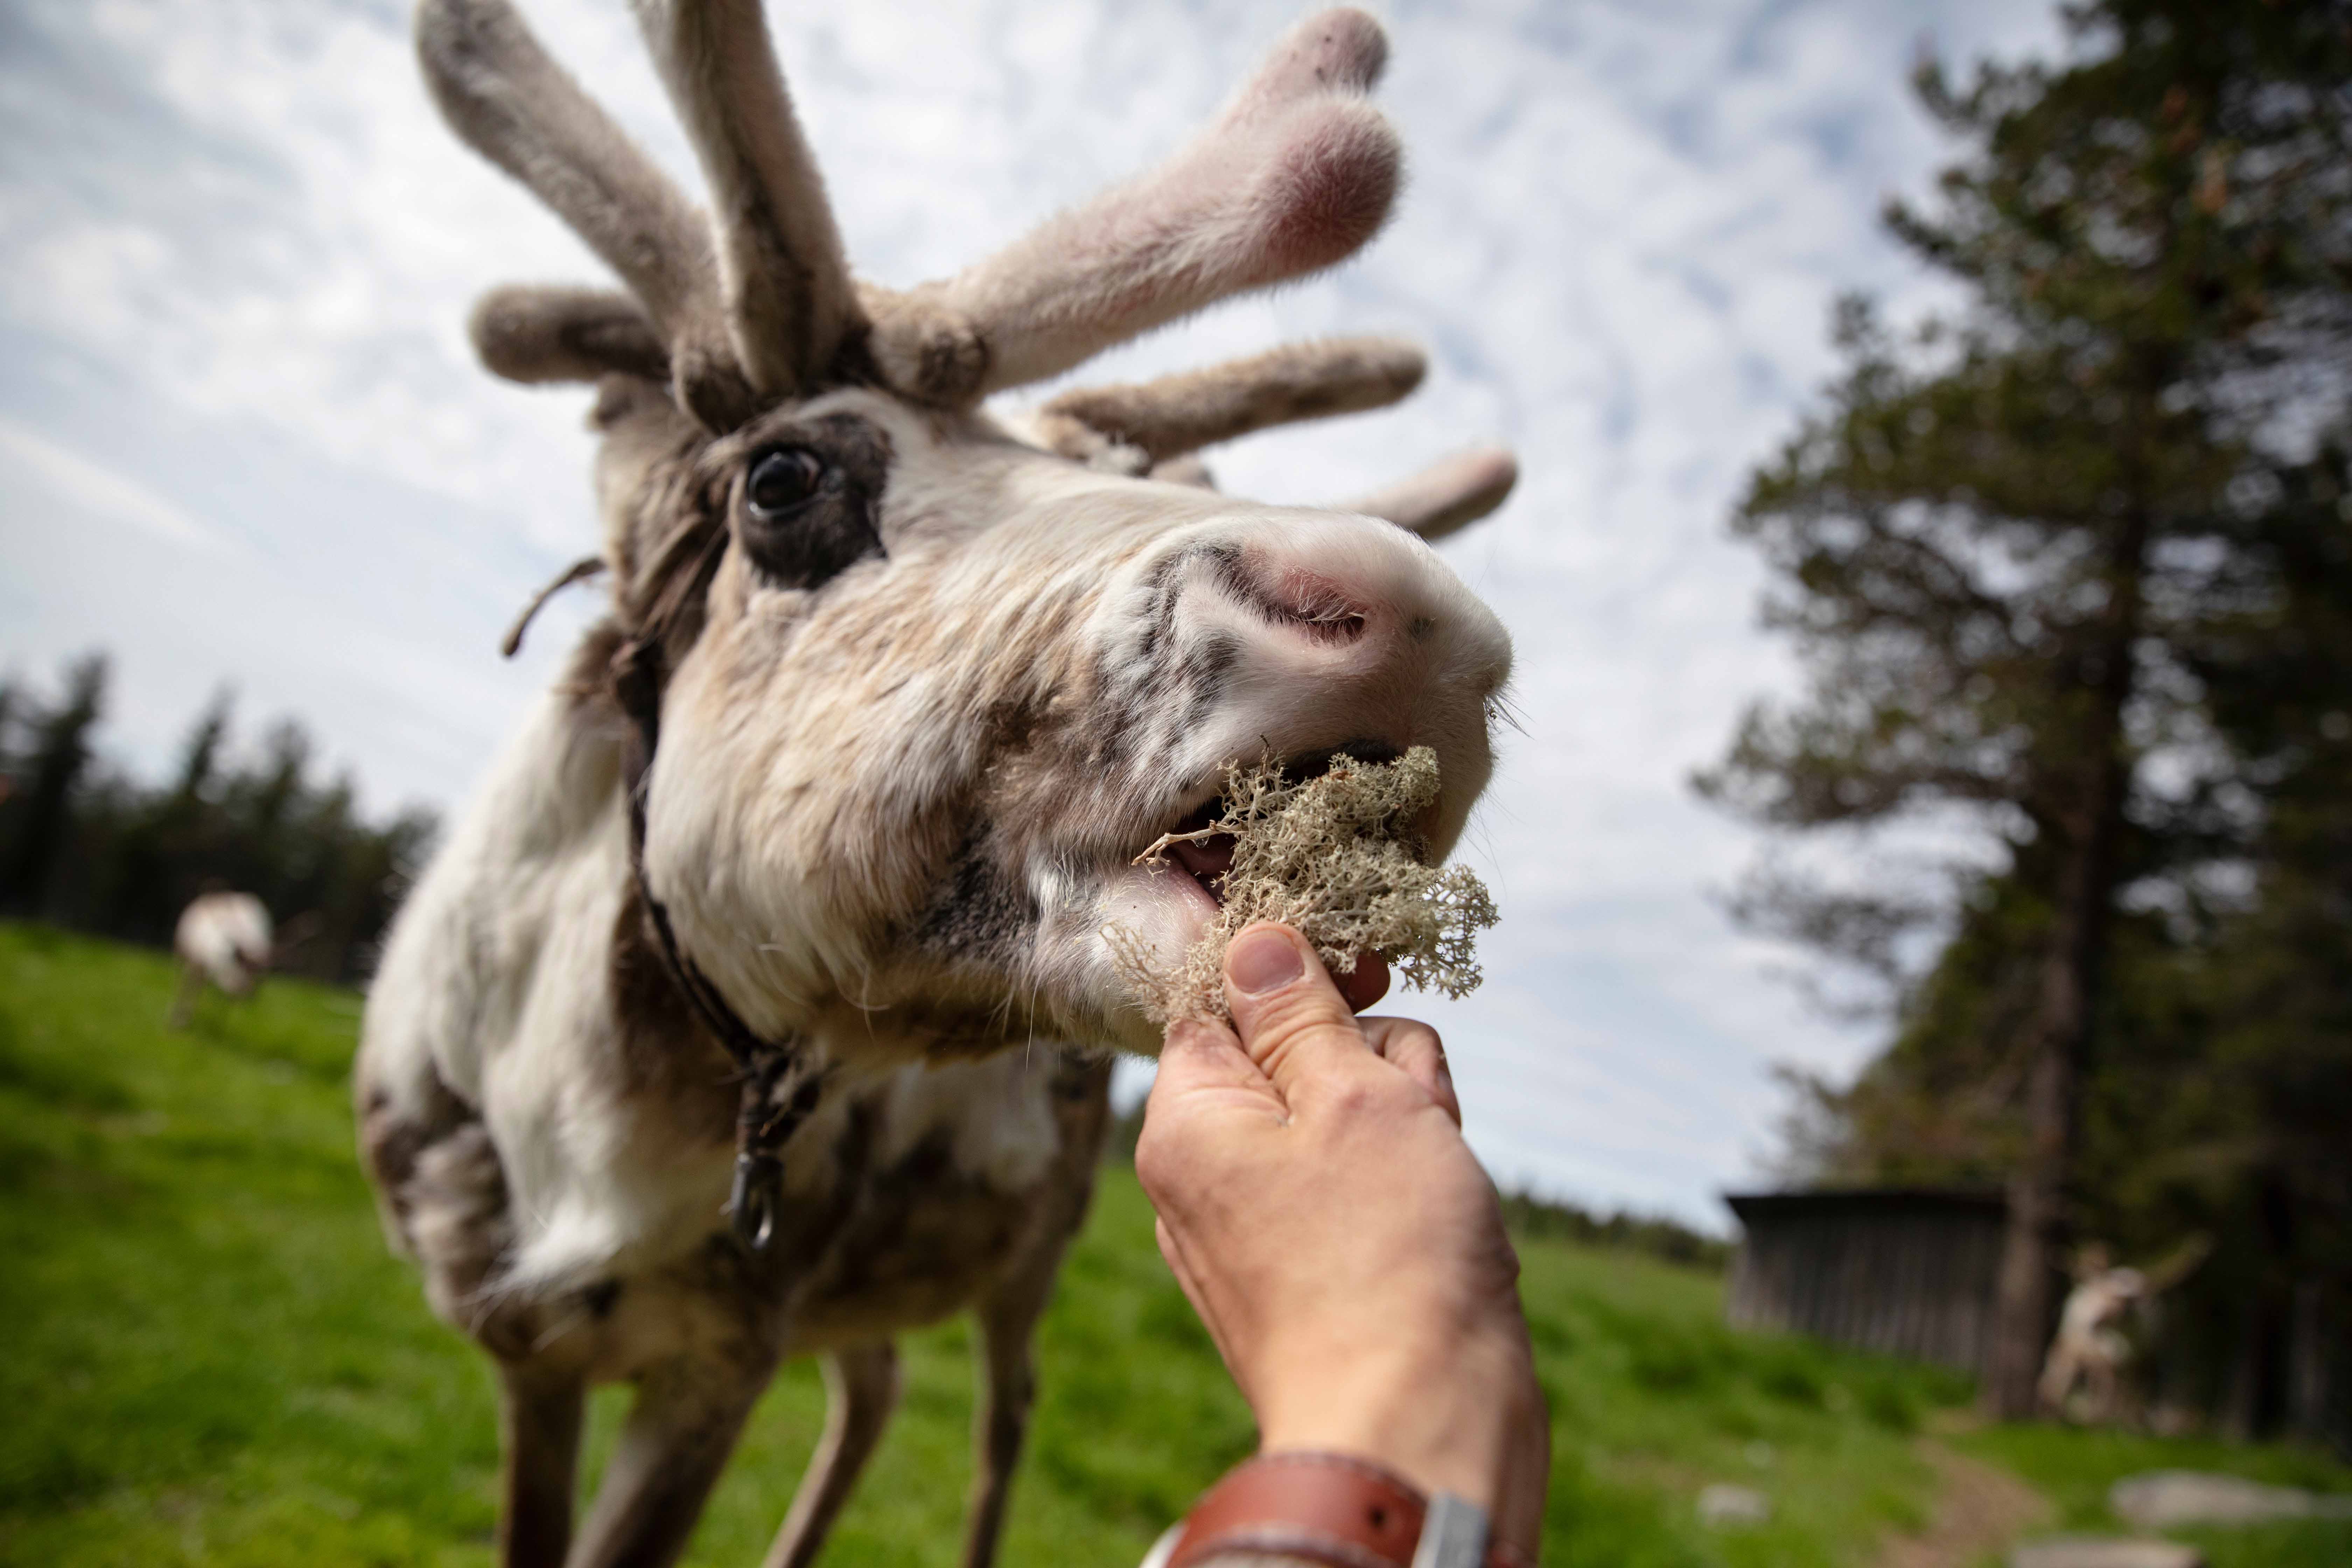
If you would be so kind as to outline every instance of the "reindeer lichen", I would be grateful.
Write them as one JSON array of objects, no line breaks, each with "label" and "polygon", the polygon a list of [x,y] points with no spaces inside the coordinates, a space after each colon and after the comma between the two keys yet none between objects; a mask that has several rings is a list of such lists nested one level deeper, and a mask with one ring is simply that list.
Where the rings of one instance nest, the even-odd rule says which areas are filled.
[{"label": "reindeer lichen", "polygon": [[1439,795],[1438,763],[1433,750],[1417,746],[1391,763],[1370,763],[1342,757],[1320,776],[1294,784],[1275,763],[1228,766],[1221,816],[1203,830],[1161,837],[1139,861],[1162,866],[1171,843],[1229,834],[1234,841],[1233,862],[1222,879],[1222,911],[1174,973],[1154,968],[1131,932],[1110,931],[1112,955],[1160,1023],[1191,1016],[1228,1019],[1222,973],[1224,951],[1234,936],[1255,921],[1278,921],[1300,930],[1336,974],[1352,973],[1360,952],[1379,953],[1406,984],[1459,998],[1483,979],[1474,953],[1475,933],[1497,921],[1490,892],[1466,868],[1433,868],[1412,824]]}]

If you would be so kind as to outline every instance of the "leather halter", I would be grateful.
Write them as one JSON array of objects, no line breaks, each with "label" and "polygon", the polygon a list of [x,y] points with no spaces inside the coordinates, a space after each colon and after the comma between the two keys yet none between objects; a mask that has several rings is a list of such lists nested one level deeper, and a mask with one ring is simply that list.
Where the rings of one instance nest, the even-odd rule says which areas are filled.
[{"label": "leather halter", "polygon": [[[741,1079],[734,1173],[727,1211],[736,1237],[754,1253],[764,1253],[774,1236],[782,1200],[782,1149],[818,1105],[827,1070],[811,1064],[798,1039],[769,1040],[751,1028],[678,943],[667,909],[651,891],[643,863],[649,772],[659,739],[661,701],[668,673],[663,647],[667,617],[657,612],[614,653],[608,674],[613,694],[634,728],[624,752],[623,779],[627,805],[630,867],[636,891],[647,913],[665,969],[698,1018],[733,1060]],[[701,602],[730,541],[722,525],[706,543],[680,594],[663,596],[672,607]]]}]

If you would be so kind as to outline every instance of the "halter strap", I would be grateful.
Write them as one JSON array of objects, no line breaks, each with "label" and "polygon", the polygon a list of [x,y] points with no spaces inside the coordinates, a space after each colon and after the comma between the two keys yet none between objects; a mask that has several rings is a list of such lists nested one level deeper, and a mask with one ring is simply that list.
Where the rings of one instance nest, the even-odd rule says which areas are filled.
[{"label": "halter strap", "polygon": [[[636,891],[649,917],[664,967],[697,1017],[731,1058],[741,1078],[741,1094],[737,1121],[737,1152],[728,1212],[736,1237],[754,1253],[764,1253],[774,1236],[782,1199],[782,1148],[818,1107],[826,1069],[811,1064],[796,1037],[771,1041],[753,1030],[678,944],[667,909],[652,892],[643,867],[648,777],[659,737],[661,700],[667,680],[661,625],[643,628],[614,653],[609,670],[612,691],[634,730],[624,750],[623,777],[628,813],[629,863]],[[723,530],[714,536],[691,576],[688,599],[698,600],[714,574],[727,539]]]}]

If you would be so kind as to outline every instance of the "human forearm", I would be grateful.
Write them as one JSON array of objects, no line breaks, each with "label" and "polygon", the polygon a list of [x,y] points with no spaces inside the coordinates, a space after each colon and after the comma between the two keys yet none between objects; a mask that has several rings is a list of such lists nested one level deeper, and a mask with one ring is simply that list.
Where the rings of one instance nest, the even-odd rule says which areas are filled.
[{"label": "human forearm", "polygon": [[1274,926],[1244,932],[1229,954],[1228,992],[1239,1034],[1201,1023],[1171,1028],[1139,1152],[1139,1171],[1160,1215],[1160,1245],[1259,1419],[1263,1455],[1320,1451],[1373,1461],[1426,1497],[1447,1493],[1487,1510],[1494,1536],[1532,1561],[1549,1467],[1548,1428],[1516,1289],[1517,1266],[1492,1186],[1459,1136],[1459,1111],[1434,1031],[1397,1018],[1356,1020],[1297,934]]}]

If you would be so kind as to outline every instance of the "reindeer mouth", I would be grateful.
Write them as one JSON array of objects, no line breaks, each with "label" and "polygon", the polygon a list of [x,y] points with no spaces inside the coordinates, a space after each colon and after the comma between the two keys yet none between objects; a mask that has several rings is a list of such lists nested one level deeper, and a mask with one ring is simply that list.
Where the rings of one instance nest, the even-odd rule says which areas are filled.
[{"label": "reindeer mouth", "polygon": [[[1161,832],[1166,860],[1192,880],[1221,909],[1223,904],[1223,879],[1232,867],[1236,845],[1232,833],[1205,831],[1226,816],[1230,801],[1222,792],[1213,795]],[[1391,762],[1402,754],[1402,748],[1381,740],[1355,739],[1332,746],[1296,754],[1279,763],[1284,779],[1299,784],[1326,774],[1342,758],[1374,763]]]},{"label": "reindeer mouth", "polygon": [[[1145,962],[1161,968],[1184,964],[1186,953],[1215,925],[1225,907],[1224,884],[1235,860],[1236,840],[1230,833],[1209,831],[1227,815],[1230,803],[1221,792],[1226,770],[1221,767],[1188,796],[1193,804],[1135,847],[1113,880],[1106,910],[1108,926],[1124,931],[1128,952],[1149,954]],[[1295,783],[1319,778],[1344,759],[1386,763],[1403,754],[1402,747],[1382,740],[1355,739],[1335,745],[1290,754],[1280,761],[1283,776]],[[1332,975],[1347,1005],[1358,1013],[1381,999],[1390,985],[1389,967],[1378,953],[1365,950],[1348,971]]]},{"label": "reindeer mouth", "polygon": [[1176,838],[1163,853],[1180,872],[1191,877],[1213,900],[1222,907],[1223,878],[1233,864],[1236,844],[1233,834],[1219,832],[1202,837],[1174,837],[1203,833],[1224,814],[1226,801],[1220,795],[1179,821],[1167,834]]}]

